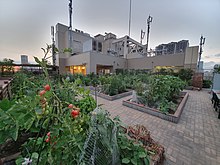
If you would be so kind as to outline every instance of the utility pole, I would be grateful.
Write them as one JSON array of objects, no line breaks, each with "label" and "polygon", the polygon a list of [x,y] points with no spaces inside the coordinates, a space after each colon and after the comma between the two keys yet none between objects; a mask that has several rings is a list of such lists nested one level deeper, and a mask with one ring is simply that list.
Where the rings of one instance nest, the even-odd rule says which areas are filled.
[{"label": "utility pole", "polygon": [[73,47],[72,46],[72,33],[71,35],[72,27],[72,0],[69,0],[69,28],[68,26],[69,32],[69,48]]},{"label": "utility pole", "polygon": [[130,38],[131,25],[131,0],[130,0],[130,4],[129,13],[129,32],[128,33]]},{"label": "utility pole", "polygon": [[148,45],[149,39],[150,27],[150,23],[151,23],[153,19],[154,18],[149,15],[148,19],[147,20],[147,27],[148,25],[147,30],[147,37],[146,50],[147,56],[148,54]]},{"label": "utility pole", "polygon": [[55,46],[54,33],[54,26],[51,26],[51,30],[52,42],[52,58],[53,66],[57,65],[56,64],[55,50]]},{"label": "utility pole", "polygon": [[201,35],[200,40],[200,44],[199,55],[198,68],[198,72],[200,68],[200,66],[201,57],[203,50],[203,46],[205,43],[205,38]]}]

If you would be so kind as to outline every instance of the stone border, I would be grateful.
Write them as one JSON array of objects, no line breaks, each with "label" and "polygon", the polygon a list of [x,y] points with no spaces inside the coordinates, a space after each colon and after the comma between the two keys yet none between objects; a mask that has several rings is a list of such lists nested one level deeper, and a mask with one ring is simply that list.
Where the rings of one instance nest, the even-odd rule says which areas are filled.
[{"label": "stone border", "polygon": [[123,105],[134,109],[137,110],[147,113],[151,115],[156,116],[160,118],[174,123],[178,123],[179,120],[185,105],[189,95],[187,92],[181,92],[181,94],[184,94],[184,97],[178,107],[176,111],[173,115],[171,114],[165,114],[160,111],[159,110],[147,107],[146,107],[143,105],[142,105],[132,102],[124,100],[123,101]]},{"label": "stone border", "polygon": [[[103,93],[101,93],[97,91],[97,96],[107,100],[111,101],[122,98],[127,96],[132,95],[132,90],[127,92],[126,92],[112,96],[107,95]],[[90,93],[94,95],[95,95],[95,90],[90,88]]]}]

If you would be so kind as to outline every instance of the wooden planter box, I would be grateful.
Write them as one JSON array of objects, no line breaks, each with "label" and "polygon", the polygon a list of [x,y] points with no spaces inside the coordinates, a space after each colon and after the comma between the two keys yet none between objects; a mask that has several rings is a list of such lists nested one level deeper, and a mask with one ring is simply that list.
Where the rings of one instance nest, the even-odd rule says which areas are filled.
[{"label": "wooden planter box", "polygon": [[126,128],[124,127],[122,127],[129,138],[135,140],[135,142],[142,142],[144,148],[148,151],[152,151],[153,148],[157,148],[156,149],[154,152],[156,153],[152,155],[152,154],[149,155],[150,161],[150,165],[158,165],[163,164],[164,158],[164,156],[165,150],[163,146],[155,141],[153,139],[150,134],[150,131],[147,130],[146,127],[145,127],[141,125],[135,125],[134,127],[130,126]]},{"label": "wooden planter box", "polygon": [[[107,95],[103,93],[101,93],[97,91],[97,96],[107,100],[111,101],[122,98],[127,96],[132,95],[132,91],[133,90],[129,91],[119,94],[112,96]],[[95,87],[91,86],[86,88],[89,89],[90,89],[90,93],[94,95],[95,95]]]},{"label": "wooden planter box", "polygon": [[1,78],[0,81],[0,100],[1,100],[5,98],[10,99],[12,95],[11,90],[11,86],[12,80],[10,79],[5,79]]},{"label": "wooden planter box", "polygon": [[157,109],[152,108],[139,104],[138,104],[134,102],[123,100],[123,105],[134,109],[137,110],[147,113],[151,115],[156,116],[160,118],[174,123],[178,123],[179,120],[185,105],[189,95],[187,92],[183,92],[181,93],[185,95],[184,96],[182,100],[174,114],[165,114],[159,110]]}]

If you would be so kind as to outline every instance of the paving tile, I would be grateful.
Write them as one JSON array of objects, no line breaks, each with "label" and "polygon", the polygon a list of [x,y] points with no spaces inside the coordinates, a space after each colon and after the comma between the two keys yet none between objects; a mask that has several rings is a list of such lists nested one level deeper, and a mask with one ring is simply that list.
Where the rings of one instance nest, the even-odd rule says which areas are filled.
[{"label": "paving tile", "polygon": [[166,160],[163,165],[220,165],[220,120],[217,119],[218,113],[214,111],[213,106],[210,100],[210,96],[207,91],[193,91],[187,90],[189,93],[189,97],[182,114],[178,124],[172,123],[139,111],[127,107],[122,105],[122,100],[128,100],[131,96],[126,97],[118,100],[112,101],[108,101],[98,97],[98,104],[103,104],[103,108],[109,111],[113,118],[118,115],[123,122],[128,125],[141,124],[145,126],[150,131],[153,138],[165,147],[165,152]]}]

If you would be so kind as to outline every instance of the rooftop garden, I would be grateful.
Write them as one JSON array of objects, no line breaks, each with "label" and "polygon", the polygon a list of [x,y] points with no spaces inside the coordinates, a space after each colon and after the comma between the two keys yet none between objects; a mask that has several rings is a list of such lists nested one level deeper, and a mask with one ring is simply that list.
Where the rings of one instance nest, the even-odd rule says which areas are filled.
[{"label": "rooftop garden", "polygon": [[[151,161],[161,161],[164,150],[162,146],[156,143],[150,138],[150,133],[142,129],[142,138],[147,137],[150,141],[144,141],[140,139],[136,139],[129,132],[131,131],[138,138],[140,133],[134,131],[142,128],[138,126],[132,129],[128,129],[118,118],[112,119],[106,111],[97,106],[95,101],[88,90],[83,87],[86,85],[92,85],[96,86],[102,80],[113,83],[113,86],[118,85],[118,90],[121,89],[119,81],[122,75],[105,77],[96,77],[89,75],[86,77],[79,77],[82,75],[74,75],[71,77],[63,77],[58,75],[52,76],[48,74],[45,61],[35,58],[36,62],[42,66],[44,75],[34,75],[31,73],[16,73],[13,78],[12,89],[13,96],[11,100],[3,99],[0,103],[0,145],[1,149],[0,158],[20,152],[19,156],[15,160],[16,164],[94,164],[98,165],[107,164],[150,164]],[[161,155],[158,160],[153,159],[155,155]]]}]

